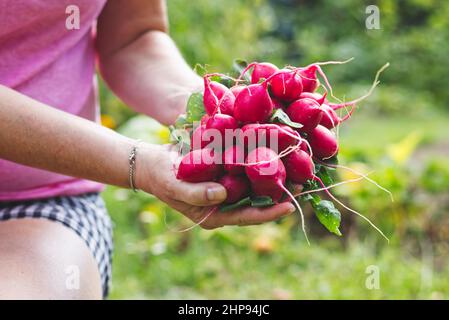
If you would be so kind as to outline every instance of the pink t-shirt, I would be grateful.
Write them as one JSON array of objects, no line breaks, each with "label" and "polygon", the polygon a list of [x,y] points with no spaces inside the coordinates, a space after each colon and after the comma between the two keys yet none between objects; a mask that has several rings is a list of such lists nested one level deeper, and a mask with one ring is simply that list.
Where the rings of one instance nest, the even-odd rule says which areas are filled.
[{"label": "pink t-shirt", "polygon": [[[0,0],[0,83],[32,98],[48,105],[93,121],[99,121],[99,113],[95,72],[95,54],[93,38],[94,24],[104,5],[107,0]],[[98,183],[57,174],[24,166],[0,159],[0,201],[43,198],[62,195],[73,195],[101,191],[104,185]],[[79,30],[76,22],[79,11]]]}]

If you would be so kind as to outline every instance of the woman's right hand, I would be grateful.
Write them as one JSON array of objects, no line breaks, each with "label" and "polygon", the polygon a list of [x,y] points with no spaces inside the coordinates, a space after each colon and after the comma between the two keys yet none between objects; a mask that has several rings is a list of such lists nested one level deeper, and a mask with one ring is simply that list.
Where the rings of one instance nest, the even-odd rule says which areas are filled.
[{"label": "woman's right hand", "polygon": [[[211,211],[212,207],[218,205],[226,199],[226,189],[221,185],[214,182],[192,183],[177,180],[174,165],[178,155],[172,146],[167,145],[163,146],[151,145],[146,144],[141,146],[138,151],[136,173],[136,183],[137,187],[148,193],[152,194],[196,223],[200,222]],[[212,229],[228,225],[237,225],[241,226],[259,224],[270,221],[276,220],[283,216],[288,215],[294,212],[295,208],[291,203],[285,202],[266,208],[255,208],[251,207],[239,209],[224,213],[217,211],[213,212],[209,217],[199,225],[206,229]]]}]

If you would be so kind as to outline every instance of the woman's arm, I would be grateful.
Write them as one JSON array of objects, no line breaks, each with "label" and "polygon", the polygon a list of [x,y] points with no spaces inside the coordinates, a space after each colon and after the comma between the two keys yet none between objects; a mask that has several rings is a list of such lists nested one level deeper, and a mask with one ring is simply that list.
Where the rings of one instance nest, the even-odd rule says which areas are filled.
[{"label": "woman's arm", "polygon": [[6,87],[0,85],[0,158],[26,165],[63,174],[87,179],[124,187],[128,186],[127,158],[133,144],[132,140],[118,134],[113,131],[87,120],[50,107]]},{"label": "woman's arm", "polygon": [[112,90],[126,103],[135,110],[148,115],[165,124],[172,124],[178,115],[184,111],[188,96],[191,92],[202,88],[201,78],[197,76],[185,62],[171,39],[166,33],[168,26],[165,4],[164,0],[109,0],[106,5],[98,21],[97,32],[97,47],[101,74]]}]

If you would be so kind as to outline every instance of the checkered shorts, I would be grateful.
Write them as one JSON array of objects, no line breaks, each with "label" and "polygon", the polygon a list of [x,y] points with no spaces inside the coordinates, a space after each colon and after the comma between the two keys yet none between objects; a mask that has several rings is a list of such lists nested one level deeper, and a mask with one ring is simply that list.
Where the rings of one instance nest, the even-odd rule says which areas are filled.
[{"label": "checkered shorts", "polygon": [[112,255],[113,248],[112,233],[112,224],[103,200],[97,192],[76,196],[64,196],[46,199],[15,202],[0,202],[0,221],[11,219],[28,218],[42,218],[47,219],[61,223],[77,233],[85,242],[92,253],[98,265],[102,283],[103,297],[107,297],[110,285],[111,277]]}]

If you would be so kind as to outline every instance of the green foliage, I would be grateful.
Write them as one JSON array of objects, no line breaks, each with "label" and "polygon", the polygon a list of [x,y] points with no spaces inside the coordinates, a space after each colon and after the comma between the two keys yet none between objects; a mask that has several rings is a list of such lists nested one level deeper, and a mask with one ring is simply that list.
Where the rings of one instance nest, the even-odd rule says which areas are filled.
[{"label": "green foliage", "polygon": [[287,125],[293,128],[297,128],[298,129],[303,127],[303,125],[299,123],[297,123],[291,120],[287,114],[281,109],[276,109],[278,110],[275,110],[270,120],[270,122],[279,122]]},{"label": "green foliage", "polygon": [[341,220],[341,215],[338,209],[335,208],[333,202],[326,200],[322,200],[318,201],[311,201],[311,203],[316,215],[321,223],[331,232],[339,236],[342,235],[339,229],[340,224]]},{"label": "green foliage", "polygon": [[203,94],[201,93],[195,93],[191,94],[187,103],[186,118],[187,123],[199,122],[201,119],[205,114],[205,112],[203,102]]},{"label": "green foliage", "polygon": [[224,205],[220,206],[220,210],[221,212],[225,212],[229,211],[248,206],[257,207],[263,207],[272,206],[274,203],[270,196],[258,196],[256,197],[247,197],[233,204]]}]

